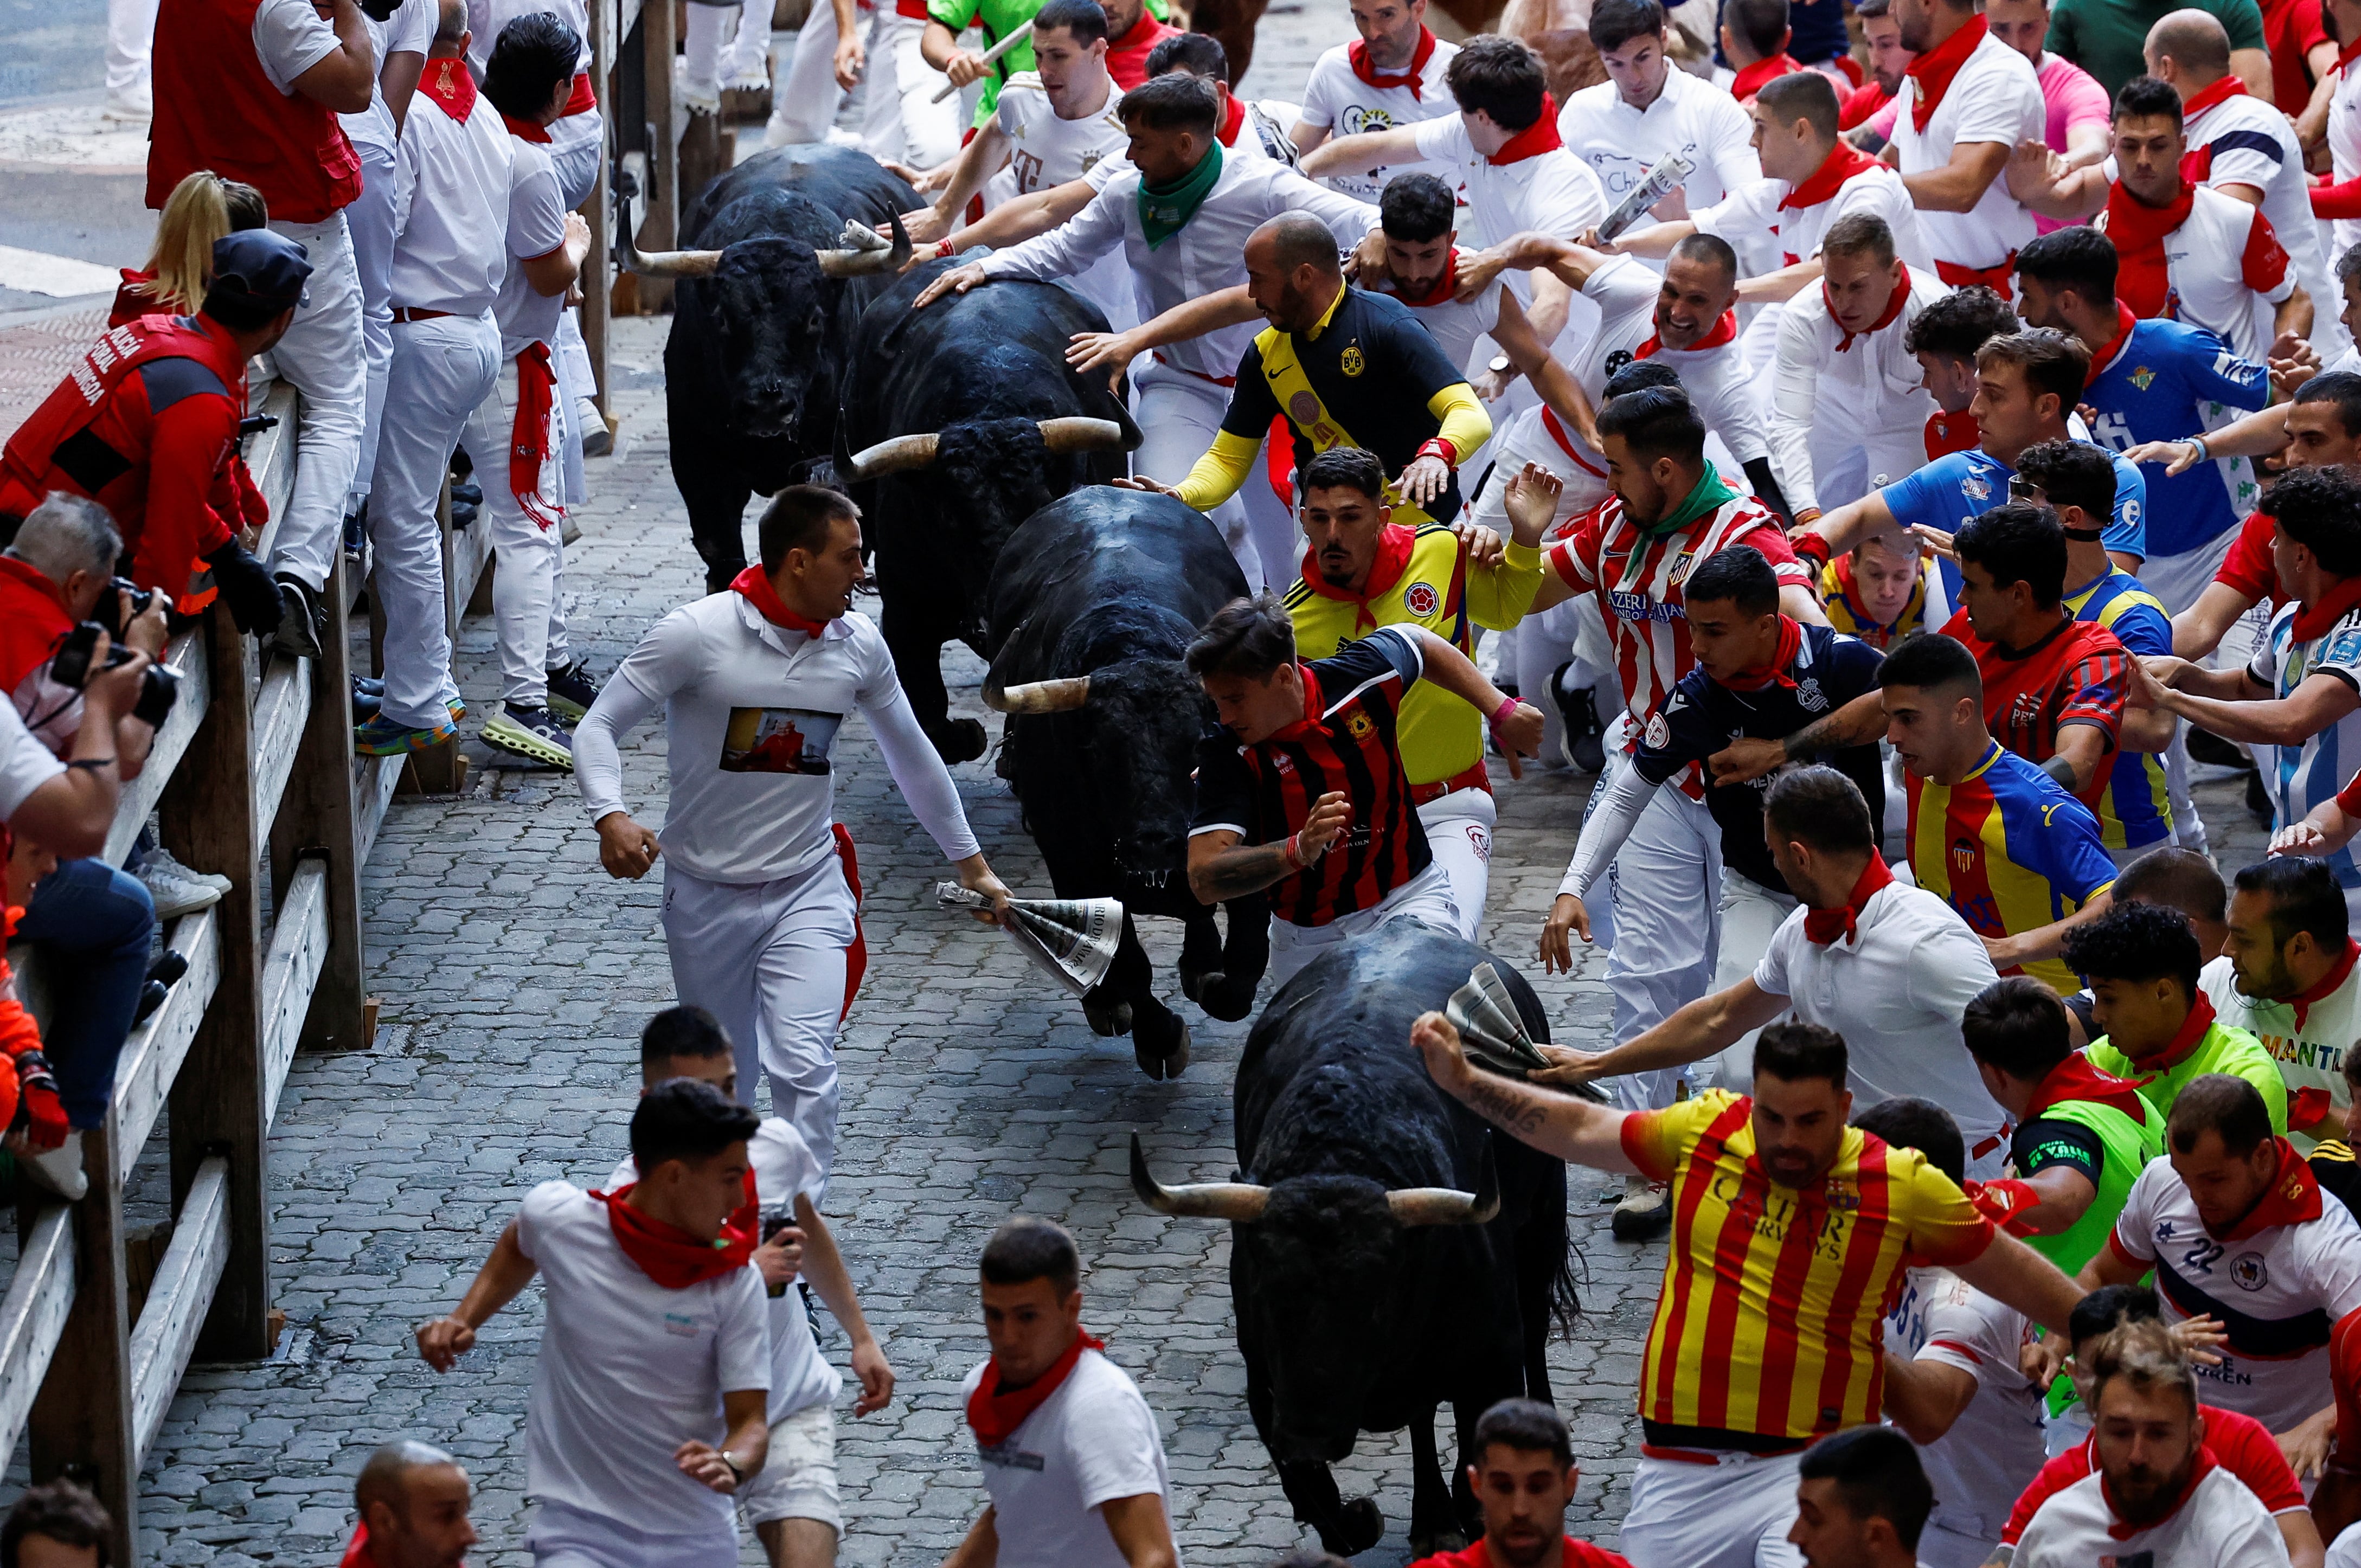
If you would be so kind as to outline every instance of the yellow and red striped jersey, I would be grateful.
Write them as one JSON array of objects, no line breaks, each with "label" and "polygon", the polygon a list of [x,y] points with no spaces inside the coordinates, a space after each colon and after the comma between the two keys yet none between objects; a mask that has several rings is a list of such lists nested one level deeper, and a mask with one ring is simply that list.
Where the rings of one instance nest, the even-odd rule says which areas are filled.
[{"label": "yellow and red striped jersey", "polygon": [[1989,1246],[1995,1230],[1952,1182],[1918,1155],[1848,1127],[1835,1164],[1817,1184],[1802,1192],[1776,1184],[1756,1162],[1751,1098],[1715,1090],[1695,1099],[1627,1118],[1620,1134],[1623,1151],[1649,1179],[1671,1181],[1674,1221],[1664,1277],[1642,1370],[1638,1398],[1646,1441],[1654,1445],[1763,1451],[1798,1446],[1821,1434],[1879,1418],[1883,1379],[1883,1323],[1909,1266],[1970,1263]]}]

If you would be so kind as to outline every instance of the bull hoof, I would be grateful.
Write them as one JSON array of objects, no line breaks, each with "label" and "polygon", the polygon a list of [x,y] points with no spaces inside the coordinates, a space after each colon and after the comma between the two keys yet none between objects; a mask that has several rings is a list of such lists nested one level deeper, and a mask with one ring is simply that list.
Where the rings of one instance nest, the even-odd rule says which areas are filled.
[{"label": "bull hoof", "polygon": [[1456,1529],[1448,1529],[1440,1532],[1429,1533],[1413,1530],[1409,1541],[1413,1559],[1421,1559],[1440,1554],[1459,1552],[1468,1545],[1468,1538]]},{"label": "bull hoof", "polygon": [[1082,1003],[1086,1018],[1094,1033],[1106,1038],[1130,1034],[1134,1024],[1130,1003],[1119,1002],[1111,1007],[1095,1005],[1086,1000]]},{"label": "bull hoof", "polygon": [[1351,1498],[1343,1505],[1333,1526],[1318,1526],[1323,1549],[1336,1556],[1352,1557],[1376,1545],[1384,1536],[1384,1519],[1373,1497],[1364,1496]]},{"label": "bull hoof", "polygon": [[973,719],[958,719],[948,722],[935,741],[939,754],[947,764],[957,764],[973,761],[983,755],[988,744],[986,732],[981,722]]},{"label": "bull hoof", "polygon": [[1182,978],[1182,992],[1210,1016],[1219,1021],[1233,1022],[1246,1019],[1252,1013],[1257,981],[1235,979],[1223,972],[1215,972],[1191,977],[1184,971]]},{"label": "bull hoof", "polygon": [[1156,1044],[1144,1037],[1142,1032],[1135,1030],[1135,1058],[1141,1070],[1152,1080],[1162,1081],[1177,1079],[1191,1061],[1191,1041],[1186,1024],[1180,1024],[1174,1039],[1164,1044],[1160,1054]]}]

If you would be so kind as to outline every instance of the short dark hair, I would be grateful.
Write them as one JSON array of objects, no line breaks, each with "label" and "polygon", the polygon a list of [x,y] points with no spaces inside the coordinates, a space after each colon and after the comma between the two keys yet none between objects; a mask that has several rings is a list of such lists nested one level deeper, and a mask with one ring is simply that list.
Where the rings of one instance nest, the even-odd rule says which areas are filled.
[{"label": "short dark hair", "polygon": [[2171,909],[2188,918],[2219,925],[2225,920],[2228,889],[2216,866],[2202,853],[2174,846],[2162,846],[2139,857],[2119,873],[2113,890],[2117,907],[2133,901]]},{"label": "short dark hair", "polygon": [[2115,981],[2141,982],[2168,978],[2179,981],[2186,997],[2196,996],[2203,960],[2198,942],[2186,917],[2178,910],[2153,904],[2117,901],[2100,917],[2066,930],[2060,951],[2068,965],[2091,981]]},{"label": "short dark hair", "polygon": [[1956,1185],[1963,1179],[1966,1156],[1964,1139],[1951,1113],[1941,1105],[1922,1098],[1905,1096],[1886,1099],[1854,1114],[1851,1124],[1877,1137],[1892,1147],[1916,1151]]},{"label": "short dark hair", "polygon": [[1455,200],[1450,187],[1435,176],[1422,171],[1397,175],[1389,181],[1379,197],[1380,229],[1389,237],[1412,244],[1427,243],[1453,231],[1457,222]]},{"label": "short dark hair", "polygon": [[1797,1022],[1781,1022],[1765,1026],[1758,1036],[1753,1060],[1754,1076],[1767,1075],[1790,1082],[1817,1079],[1829,1080],[1840,1090],[1848,1084],[1849,1062],[1845,1043],[1839,1035],[1825,1026]]},{"label": "short dark hair", "polygon": [[107,1568],[111,1562],[112,1519],[94,1496],[71,1480],[59,1479],[31,1487],[21,1496],[0,1528],[0,1568],[17,1568],[22,1542],[27,1535],[39,1535],[61,1546],[95,1549],[98,1568]]},{"label": "short dark hair", "polygon": [[1561,1468],[1574,1464],[1569,1430],[1562,1414],[1550,1404],[1530,1398],[1513,1398],[1500,1400],[1485,1410],[1475,1428],[1469,1449],[1479,1463],[1492,1446],[1501,1446],[1519,1453],[1549,1452]]},{"label": "short dark hair", "polygon": [[2067,542],[2056,513],[2048,507],[2025,501],[2014,501],[1982,511],[1964,524],[1953,537],[1953,552],[1960,563],[1976,565],[1989,574],[1997,588],[2004,589],[2019,581],[2026,583],[2037,608],[2049,609],[2059,604],[2067,565]]},{"label": "short dark hair", "polygon": [[1877,841],[1866,801],[1854,781],[1830,766],[1816,765],[1784,770],[1773,775],[1763,799],[1763,814],[1772,829],[1789,841],[1799,841],[1823,853],[1846,854],[1872,849]]},{"label": "short dark hair", "polygon": [[1741,543],[1722,547],[1692,571],[1683,587],[1684,603],[1693,605],[1701,601],[1730,601],[1742,613],[1758,616],[1776,613],[1779,607],[1779,585],[1776,573],[1765,557],[1752,546]]},{"label": "short dark hair", "polygon": [[2191,1078],[2176,1093],[2167,1117],[2167,1136],[2173,1153],[2191,1154],[2205,1131],[2215,1133],[2231,1157],[2245,1158],[2275,1135],[2266,1102],[2254,1084],[2243,1078],[2224,1073],[2206,1073]]},{"label": "short dark hair", "polygon": [[1973,654],[1962,643],[1939,632],[1922,632],[1894,644],[1886,653],[1879,673],[1879,684],[1883,690],[1903,685],[1931,691],[1956,690],[1982,696],[1981,674]]},{"label": "short dark hair", "polygon": [[1890,13],[1891,0],[1861,0],[1853,8],[1855,15],[1866,18],[1883,17]]},{"label": "short dark hair", "polygon": [[1800,1480],[1833,1480],[1838,1496],[1848,1511],[1859,1519],[1883,1519],[1891,1525],[1902,1548],[1915,1552],[1935,1499],[1915,1444],[1897,1429],[1879,1424],[1849,1428],[1820,1439],[1805,1451],[1796,1472]]},{"label": "short dark hair", "polygon": [[1637,38],[1661,38],[1667,22],[1660,0],[1597,0],[1590,16],[1589,35],[1593,47],[1601,54],[1618,49]]},{"label": "short dark hair", "polygon": [[1178,71],[1200,78],[1228,84],[1230,81],[1230,69],[1225,51],[1217,38],[1202,32],[1180,32],[1165,38],[1151,49],[1146,64],[1151,78]]},{"label": "short dark hair", "polygon": [[[1782,75],[1761,88],[1756,100],[1784,126],[1799,119],[1809,121],[1815,137],[1833,143],[1839,133],[1840,108],[1837,94],[1828,76],[1818,71],[1804,70]],[[1784,28],[1785,0],[1779,0]],[[1764,57],[1777,52],[1775,46]]]},{"label": "short dark hair", "polygon": [[714,1085],[696,1079],[672,1079],[651,1088],[639,1101],[630,1123],[630,1147],[643,1180],[661,1164],[674,1159],[702,1163],[752,1137],[762,1124],[754,1111],[726,1097]]},{"label": "short dark hair", "polygon": [[2234,875],[2236,892],[2259,894],[2270,900],[2270,919],[2275,947],[2283,949],[2298,932],[2308,932],[2325,950],[2341,951],[2350,933],[2348,909],[2334,872],[2325,859],[2283,854],[2244,867]]},{"label": "short dark hair", "polygon": [[2109,453],[2089,443],[2060,439],[2036,444],[2019,455],[2015,469],[2029,482],[2041,488],[2052,509],[2078,508],[2103,523],[2112,517],[2118,480],[2114,462]]},{"label": "short dark hair", "polygon": [[2310,550],[2325,571],[2339,577],[2361,576],[2361,482],[2348,467],[2334,466],[2299,468],[2279,478],[2257,507],[2271,517],[2290,538]]},{"label": "short dark hair", "polygon": [[1954,291],[1931,302],[1908,323],[1903,342],[1906,352],[1934,354],[1962,361],[1971,361],[1982,345],[1992,338],[2018,332],[2022,323],[2007,302],[1988,286],[1979,284]]},{"label": "short dark hair", "polygon": [[2086,225],[2077,225],[2036,236],[2017,251],[2015,265],[2018,274],[2052,289],[2071,291],[2093,307],[2103,308],[2113,303],[2118,272],[2118,256],[2113,242],[2102,232]]},{"label": "short dark hair", "polygon": [[2296,389],[2290,401],[2301,404],[2327,402],[2334,405],[2338,421],[2348,440],[2361,435],[2361,375],[2351,371],[2331,371],[2312,377]]},{"label": "short dark hair", "polygon": [[1060,1300],[1077,1289],[1081,1272],[1079,1250],[1071,1233],[1052,1221],[1018,1213],[1003,1222],[989,1237],[980,1261],[980,1275],[985,1282],[996,1285],[1020,1285],[1038,1279],[1048,1279]]},{"label": "short dark hair", "polygon": [[2127,1322],[2161,1321],[2161,1301],[2153,1287],[2136,1284],[2104,1285],[2082,1297],[2069,1316],[2069,1341],[2072,1348]]},{"label": "short dark hair", "polygon": [[1184,656],[1185,668],[1191,676],[1240,675],[1266,681],[1279,667],[1296,660],[1296,647],[1291,620],[1279,596],[1267,591],[1230,601],[1210,618],[1189,646]]},{"label": "short dark hair", "polygon": [[1659,359],[1634,359],[1611,374],[1602,386],[1602,400],[1614,400],[1648,388],[1663,388],[1686,391],[1676,368]]},{"label": "short dark hair", "polygon": [[1720,21],[1761,60],[1770,60],[1780,52],[1790,28],[1788,0],[1722,0]]},{"label": "short dark hair", "polygon": [[1608,400],[1595,420],[1601,437],[1620,436],[1632,454],[1645,463],[1665,456],[1690,466],[1702,463],[1707,429],[1685,389],[1675,387],[1653,387],[1619,394]]},{"label": "short dark hair", "polygon": [[2125,81],[2117,90],[2111,117],[2116,124],[2129,117],[2169,117],[2178,132],[2183,128],[2184,112],[2179,91],[2155,77],[2143,74]]},{"label": "short dark hair", "polygon": [[[1855,256],[1868,254],[1883,264],[1891,264],[1897,255],[1892,231],[1883,219],[1872,212],[1856,211],[1836,220],[1823,235],[1821,248],[1824,255]],[[1806,71],[1772,84],[1774,89],[1786,81],[1806,76],[1826,85],[1826,78],[1818,71]],[[1763,97],[1768,99],[1771,89],[1766,89]]]},{"label": "short dark hair", "polygon": [[2049,987],[2027,976],[2002,978],[1970,1000],[1963,1010],[1960,1028],[1965,1046],[1973,1058],[2017,1080],[2037,1084],[2073,1051],[2065,1005]]},{"label": "short dark hair", "polygon": [[1741,275],[1741,268],[1737,253],[1728,241],[1716,235],[1698,231],[1683,237],[1672,247],[1667,258],[1700,261],[1714,267],[1734,282]]},{"label": "short dark hair", "polygon": [[516,16],[500,29],[484,71],[481,93],[500,113],[519,120],[533,120],[545,112],[560,85],[573,80],[584,41],[571,25],[550,11],[533,11]]},{"label": "short dark hair", "polygon": [[[2032,328],[1990,339],[1975,354],[1980,371],[1998,363],[2018,366],[2033,396],[2048,394],[2058,398],[2060,421],[2072,412],[2085,387],[2090,356],[2089,349],[2075,337],[2050,328]],[[2071,231],[2060,230],[2045,238]]]},{"label": "short dark hair", "polygon": [[653,1068],[679,1058],[708,1059],[734,1054],[732,1044],[725,1029],[708,1010],[694,1005],[679,1005],[656,1013],[642,1029],[641,1058],[642,1069]]},{"label": "short dark hair", "polygon": [[1110,35],[1105,12],[1096,0],[1047,0],[1034,15],[1032,25],[1037,31],[1066,30],[1085,49],[1091,42],[1108,38]]},{"label": "short dark hair", "polygon": [[1485,113],[1499,126],[1513,132],[1529,127],[1540,118],[1546,84],[1541,59],[1522,42],[1499,34],[1480,34],[1465,41],[1446,69],[1445,81],[1459,108],[1465,113]]},{"label": "short dark hair", "polygon": [[1385,470],[1375,455],[1358,447],[1334,446],[1314,455],[1299,473],[1297,483],[1300,493],[1306,494],[1316,488],[1349,488],[1373,499],[1383,499],[1387,482]]},{"label": "short dark hair", "polygon": [[1127,129],[1138,126],[1159,131],[1188,131],[1211,138],[1219,121],[1220,104],[1214,83],[1186,72],[1155,76],[1126,93],[1118,104],[1118,115]]},{"label": "short dark hair", "polygon": [[781,488],[763,515],[758,527],[758,551],[763,572],[775,573],[783,566],[790,552],[798,548],[815,555],[824,549],[836,521],[859,518],[857,509],[843,492],[818,485],[797,484]]}]

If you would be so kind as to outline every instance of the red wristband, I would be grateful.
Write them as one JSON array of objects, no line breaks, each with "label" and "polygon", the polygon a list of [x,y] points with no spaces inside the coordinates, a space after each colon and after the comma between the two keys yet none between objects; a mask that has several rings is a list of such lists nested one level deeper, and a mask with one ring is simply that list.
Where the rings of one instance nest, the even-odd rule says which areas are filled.
[{"label": "red wristband", "polygon": [[1300,871],[1304,870],[1307,863],[1302,855],[1301,848],[1301,831],[1290,836],[1282,844],[1282,855],[1293,870]]},{"label": "red wristband", "polygon": [[936,258],[947,258],[955,254],[951,238],[946,236],[936,243],[935,253]]},{"label": "red wristband", "polygon": [[1416,457],[1431,455],[1438,457],[1455,470],[1458,465],[1457,455],[1451,443],[1438,435],[1427,441],[1417,449]]},{"label": "red wristband", "polygon": [[1495,730],[1510,717],[1521,704],[1521,698],[1514,696],[1504,696],[1502,702],[1488,718],[1488,724]]},{"label": "red wristband", "polygon": [[1800,559],[1808,563],[1815,573],[1827,566],[1831,559],[1833,552],[1826,537],[1807,530],[1795,535],[1790,542],[1793,552]]}]

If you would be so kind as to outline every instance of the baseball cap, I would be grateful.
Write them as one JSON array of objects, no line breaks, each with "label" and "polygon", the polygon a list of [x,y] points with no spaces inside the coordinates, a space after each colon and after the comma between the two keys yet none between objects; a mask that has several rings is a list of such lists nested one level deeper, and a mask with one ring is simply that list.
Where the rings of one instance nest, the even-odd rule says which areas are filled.
[{"label": "baseball cap", "polygon": [[303,246],[267,228],[233,232],[215,242],[212,254],[212,278],[209,293],[247,300],[275,313],[306,302],[305,281],[313,270]]}]

